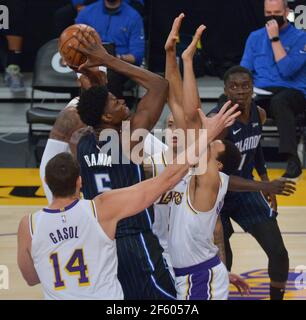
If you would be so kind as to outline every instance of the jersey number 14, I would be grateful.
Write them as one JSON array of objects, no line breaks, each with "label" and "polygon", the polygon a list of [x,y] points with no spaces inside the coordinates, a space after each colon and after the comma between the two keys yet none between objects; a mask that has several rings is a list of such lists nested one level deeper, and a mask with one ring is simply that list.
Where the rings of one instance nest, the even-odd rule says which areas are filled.
[{"label": "jersey number 14", "polygon": [[[79,286],[89,286],[90,282],[88,276],[88,268],[85,264],[84,258],[84,254],[82,249],[76,249],[70,258],[66,265],[64,269],[70,276],[75,275],[79,275],[78,282]],[[65,282],[62,278],[61,274],[59,258],[58,257],[58,253],[53,253],[50,257],[50,261],[53,267],[54,271],[55,279],[54,286],[55,290],[61,290],[66,288]]]}]

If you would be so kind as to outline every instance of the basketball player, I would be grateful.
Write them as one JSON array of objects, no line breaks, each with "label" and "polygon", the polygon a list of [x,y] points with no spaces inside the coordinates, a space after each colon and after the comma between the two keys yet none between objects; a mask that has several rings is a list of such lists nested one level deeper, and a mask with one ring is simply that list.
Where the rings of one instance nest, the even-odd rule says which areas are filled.
[{"label": "basketball player", "polygon": [[[231,270],[232,260],[232,253],[230,248],[229,239],[233,231],[229,217],[233,218],[243,229],[253,235],[258,242],[263,248],[269,259],[269,263],[268,270],[271,281],[270,288],[270,297],[274,300],[282,300],[288,275],[289,262],[288,255],[276,219],[276,211],[271,208],[260,192],[245,192],[243,193],[228,193],[225,199],[225,203],[221,215],[224,231],[226,250],[226,261],[228,270]],[[240,108],[241,114],[233,125],[229,128],[225,129],[223,133],[219,138],[225,138],[236,144],[242,154],[242,160],[238,169],[235,174],[246,179],[253,179],[252,172],[256,164],[254,164],[256,153],[263,154],[258,150],[261,133],[262,124],[265,118],[265,113],[252,102],[253,88],[252,76],[247,69],[240,67],[234,67],[225,74],[225,95],[234,103],[238,103]],[[199,128],[200,124],[196,108],[199,103],[199,99],[192,100],[193,96],[191,94],[187,103],[184,106],[185,118],[189,127]],[[183,53],[184,68],[186,75],[192,74],[185,69],[192,69],[192,60],[196,46],[196,39],[194,39],[194,45]],[[286,181],[285,194],[289,195],[288,189],[294,191],[294,186],[288,181]],[[266,170],[265,173],[261,172],[261,179],[268,180]],[[188,85],[194,81],[191,77],[184,84]],[[211,115],[215,114],[221,108],[217,108],[212,111]],[[275,199],[275,195],[270,193],[270,198]]]},{"label": "basketball player", "polygon": [[[184,70],[183,101],[186,124],[188,128],[194,127],[195,129],[199,127],[200,122],[197,114],[195,106],[200,106],[200,102],[197,90],[196,81],[194,76],[192,62],[193,56],[195,52],[197,43],[201,37],[201,35],[205,28],[202,25],[197,31],[195,36],[191,44],[183,54]],[[257,182],[245,182],[240,179],[232,179],[235,177],[231,177],[230,189],[236,191],[245,186],[245,190],[265,190],[271,192],[289,195],[293,193],[295,189],[291,183],[287,180],[285,185],[281,185],[281,181],[274,181],[271,183],[264,183],[264,184]],[[242,183],[239,188],[238,184]],[[265,185],[264,189],[260,189],[264,186]]]},{"label": "basketball player", "polygon": [[[165,45],[166,55],[166,77],[169,81],[169,88],[168,103],[172,112],[167,119],[167,124],[168,134],[166,136],[166,142],[169,149],[161,153],[158,153],[149,158],[152,165],[153,176],[161,173],[166,167],[170,157],[172,156],[171,152],[175,153],[179,147],[177,138],[175,134],[177,128],[186,129],[186,125],[184,117],[184,111],[182,106],[183,100],[183,85],[176,59],[176,43],[184,14],[180,14],[174,21],[172,28]],[[181,182],[168,192],[161,197],[154,205],[154,218],[153,231],[158,237],[160,242],[164,249],[163,255],[166,260],[170,270],[172,270],[172,264],[169,256],[168,247],[169,221],[171,211],[170,207],[172,203],[178,204],[182,199],[182,197],[188,177],[184,177]],[[229,189],[233,191],[260,191],[260,190],[289,195],[295,190],[283,181],[277,180],[266,183],[248,180],[238,177],[230,176],[229,185]],[[222,223],[218,218],[214,234],[215,243],[218,247],[222,259],[225,260]],[[228,150],[218,155],[226,172],[230,172],[235,161],[229,161]],[[234,274],[230,274],[230,280],[241,292],[241,284],[243,280]],[[194,78],[193,70],[187,68],[185,74],[189,72],[193,84]],[[187,90],[190,94],[193,90],[196,97],[198,94],[195,86]],[[199,33],[195,37],[191,47],[196,44],[200,37]],[[177,126],[174,117],[179,124]]]},{"label": "basketball player", "polygon": [[[81,168],[81,173],[83,180],[83,191],[85,198],[92,199],[98,194],[110,189],[115,189],[132,185],[144,179],[143,167],[134,163],[126,164],[121,163],[104,166],[99,163],[99,154],[105,143],[96,139],[104,129],[112,129],[120,133],[122,121],[129,120],[131,127],[131,135],[137,128],[143,128],[149,130],[153,128],[160,115],[167,96],[168,86],[166,81],[148,71],[135,67],[109,55],[101,44],[91,43],[88,35],[74,35],[86,49],[75,49],[87,56],[87,62],[78,69],[82,71],[84,67],[88,68],[99,65],[103,65],[129,77],[139,84],[147,88],[147,92],[138,105],[136,112],[131,117],[123,100],[119,100],[108,92],[105,87],[94,87],[82,93],[77,107],[81,120],[86,124],[94,127],[94,134],[83,136],[78,145],[78,158]],[[175,299],[176,293],[171,277],[164,264],[162,256],[162,249],[151,229],[153,220],[152,213],[152,208],[148,208],[138,215],[121,221],[118,225],[116,234],[118,258],[118,278],[123,288],[125,299]],[[224,121],[232,115],[232,111],[223,118],[223,114],[215,118],[217,125],[214,129],[224,127]],[[140,141],[123,141],[120,137],[118,158],[122,159],[122,146],[130,142],[132,148]],[[115,158],[113,154],[107,154],[107,157],[111,156]],[[86,161],[91,158],[94,161]]]},{"label": "basketball player", "polygon": [[[160,176],[123,189],[112,190],[96,197],[92,200],[80,200],[81,181],[79,163],[68,153],[60,153],[50,160],[46,167],[46,181],[53,195],[53,200],[49,207],[25,217],[21,220],[18,232],[18,265],[27,283],[31,286],[41,283],[46,299],[123,299],[123,292],[117,277],[117,257],[115,235],[118,221],[127,217],[132,216],[150,206],[161,194],[174,186],[186,174],[189,164],[175,165],[170,165]],[[198,160],[194,157],[190,158],[192,166]]]},{"label": "basketball player", "polygon": [[[231,225],[230,218],[237,222],[245,231],[250,233],[255,238],[267,255],[269,260],[268,267],[268,271],[271,282],[270,285],[270,300],[282,300],[284,295],[286,283],[288,277],[289,263],[289,259],[276,218],[277,214],[277,209],[276,200],[274,195],[269,197],[273,200],[271,208],[261,193],[255,192],[248,193],[229,193],[226,198],[222,214],[223,223],[227,256],[227,266],[230,271],[232,263],[232,253],[229,240],[233,230]],[[223,132],[221,136],[235,143],[242,153],[242,161],[235,175],[249,179],[253,178],[252,173],[255,166],[255,157],[258,152],[262,154],[259,143],[265,116],[264,111],[258,108],[252,100],[253,88],[253,83],[252,76],[247,69],[239,66],[230,69],[224,76],[225,88],[225,93],[228,99],[239,104],[242,113],[238,120],[234,125]],[[264,170],[260,172],[262,180],[268,180],[267,172]],[[215,108],[210,114],[218,112],[219,108]]]}]

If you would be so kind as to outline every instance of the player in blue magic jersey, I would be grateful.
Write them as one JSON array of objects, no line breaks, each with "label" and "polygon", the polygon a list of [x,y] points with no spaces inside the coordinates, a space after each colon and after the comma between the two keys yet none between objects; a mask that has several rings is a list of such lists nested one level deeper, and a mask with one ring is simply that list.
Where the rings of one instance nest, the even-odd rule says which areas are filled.
[{"label": "player in blue magic jersey", "polygon": [[[262,194],[258,192],[253,192],[235,193],[229,192],[226,197],[221,216],[223,224],[226,249],[226,258],[228,270],[232,264],[232,253],[229,240],[233,232],[230,218],[237,222],[243,229],[251,234],[261,246],[267,255],[269,260],[268,267],[269,276],[271,281],[270,286],[270,299],[279,300],[283,299],[288,274],[289,264],[289,259],[276,218],[277,214],[277,205],[275,195],[271,194],[266,194],[266,198],[271,201],[271,207]],[[233,125],[225,130],[219,138],[227,139],[235,143],[242,155],[242,161],[236,173],[236,175],[249,179],[253,179],[252,171],[255,167],[262,180],[268,180],[267,173],[260,144],[260,140],[263,124],[266,116],[264,110],[258,108],[252,100],[253,90],[253,82],[251,73],[243,67],[238,66],[232,68],[226,73],[224,78],[225,86],[225,96],[234,103],[239,103],[241,114]],[[220,108],[217,107],[210,112],[210,115],[217,113]]]},{"label": "player in blue magic jersey", "polygon": [[[134,66],[108,54],[101,44],[94,44],[90,42],[90,36],[83,35],[81,41],[86,49],[81,50],[87,57],[87,62],[81,67],[79,71],[89,67],[103,65],[130,78],[145,88],[147,92],[140,101],[134,114],[130,114],[124,100],[118,99],[107,90],[105,86],[92,87],[82,92],[77,107],[78,114],[83,123],[93,127],[93,132],[87,134],[80,139],[77,148],[77,156],[81,169],[81,174],[83,181],[83,194],[86,199],[91,199],[107,190],[122,188],[134,185],[144,179],[144,172],[142,166],[122,160],[123,153],[122,146],[130,142],[130,150],[141,141],[132,141],[130,136],[124,137],[122,130],[122,121],[129,121],[131,134],[138,129],[152,130],[159,118],[167,98],[168,88],[167,81],[159,76],[148,71]],[[116,234],[118,261],[118,277],[123,289],[125,299],[175,299],[176,293],[171,276],[165,266],[162,255],[162,249],[156,237],[151,230],[153,219],[152,209],[148,208],[136,216],[122,220],[118,225]],[[114,154],[114,149],[103,152],[103,147],[108,141],[99,141],[99,135],[109,129],[118,134],[116,139],[109,141],[118,147],[118,153]]]}]

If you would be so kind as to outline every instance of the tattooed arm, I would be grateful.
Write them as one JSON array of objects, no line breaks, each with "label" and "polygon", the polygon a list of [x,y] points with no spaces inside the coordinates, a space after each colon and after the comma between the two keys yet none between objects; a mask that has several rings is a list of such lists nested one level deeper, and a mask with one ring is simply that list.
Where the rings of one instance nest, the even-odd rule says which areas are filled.
[{"label": "tattooed arm", "polygon": [[226,257],[225,250],[224,239],[223,228],[220,215],[219,214],[215,229],[214,234],[214,241],[219,250],[218,255],[221,261],[226,265]]}]

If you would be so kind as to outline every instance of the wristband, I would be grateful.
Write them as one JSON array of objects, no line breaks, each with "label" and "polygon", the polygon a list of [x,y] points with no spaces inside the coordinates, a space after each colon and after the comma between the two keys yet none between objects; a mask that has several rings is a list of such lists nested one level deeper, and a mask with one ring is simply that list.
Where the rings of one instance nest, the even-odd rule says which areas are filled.
[{"label": "wristband", "polygon": [[280,41],[280,39],[277,35],[277,37],[274,37],[269,40],[272,42],[276,42]]}]

